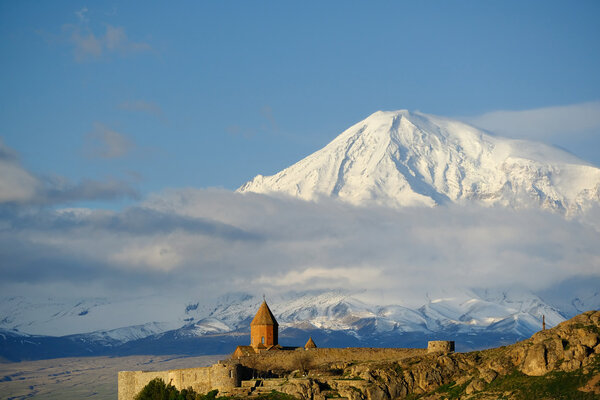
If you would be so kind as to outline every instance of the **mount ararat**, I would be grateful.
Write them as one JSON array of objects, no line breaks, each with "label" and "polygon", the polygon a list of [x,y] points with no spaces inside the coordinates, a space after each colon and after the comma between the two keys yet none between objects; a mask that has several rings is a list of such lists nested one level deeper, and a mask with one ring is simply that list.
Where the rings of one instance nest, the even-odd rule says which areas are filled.
[{"label": "mount ararat", "polygon": [[377,112],[347,129],[322,149],[272,176],[258,176],[241,186],[237,191],[270,194],[283,194],[309,200],[331,197],[357,205],[375,204],[394,207],[413,206],[435,206],[449,203],[470,204],[516,208],[539,207],[570,216],[581,213],[600,202],[600,169],[563,150],[537,142],[500,137],[453,119],[401,110],[389,112]]}]

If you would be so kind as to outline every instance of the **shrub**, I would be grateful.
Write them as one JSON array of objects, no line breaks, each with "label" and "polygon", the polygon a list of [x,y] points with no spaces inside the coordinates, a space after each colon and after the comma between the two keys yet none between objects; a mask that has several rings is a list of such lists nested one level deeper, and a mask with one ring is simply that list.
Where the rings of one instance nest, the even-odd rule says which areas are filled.
[{"label": "shrub", "polygon": [[135,398],[135,400],[213,400],[217,399],[218,390],[213,390],[205,395],[199,394],[191,388],[179,390],[170,384],[168,385],[160,378],[155,378],[146,385]]}]

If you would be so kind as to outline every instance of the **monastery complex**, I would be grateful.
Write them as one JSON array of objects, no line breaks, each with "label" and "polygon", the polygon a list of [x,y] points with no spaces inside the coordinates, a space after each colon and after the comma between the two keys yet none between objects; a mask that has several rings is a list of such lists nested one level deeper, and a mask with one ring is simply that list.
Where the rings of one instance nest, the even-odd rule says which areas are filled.
[{"label": "monastery complex", "polygon": [[[454,351],[454,341],[429,341],[427,349],[375,348],[318,348],[310,336],[303,347],[283,347],[278,342],[278,322],[265,301],[263,301],[250,325],[250,344],[237,347],[229,358],[211,366],[164,371],[121,371],[118,376],[118,400],[134,400],[136,395],[153,379],[159,378],[181,390],[190,387],[199,393],[206,393],[217,388],[219,395],[239,396],[247,398],[277,390],[285,383],[289,386],[290,382],[297,387],[309,384],[311,371],[325,368],[331,370],[343,368],[355,362],[368,361],[393,361],[433,353],[450,353]],[[295,393],[301,397],[306,398],[302,393]]]}]

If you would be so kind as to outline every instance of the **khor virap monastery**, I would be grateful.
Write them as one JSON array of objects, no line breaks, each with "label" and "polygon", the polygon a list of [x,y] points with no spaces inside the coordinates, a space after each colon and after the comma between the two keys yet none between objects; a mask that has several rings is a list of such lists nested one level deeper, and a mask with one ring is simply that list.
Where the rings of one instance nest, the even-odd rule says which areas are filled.
[{"label": "khor virap monastery", "polygon": [[[312,338],[308,338],[304,347],[291,347],[281,346],[278,342],[278,322],[264,300],[250,325],[250,345],[238,346],[229,358],[211,366],[163,371],[121,371],[118,376],[118,400],[133,400],[148,382],[155,378],[160,378],[181,390],[190,387],[200,393],[206,393],[217,388],[219,395],[237,396],[247,398],[270,392],[274,390],[287,392],[301,398],[325,398],[320,389],[313,389],[314,385],[343,385],[343,382],[353,382],[354,387],[361,384],[355,380],[341,379],[334,374],[328,377],[324,371],[339,371],[351,364],[364,361],[372,361],[399,360],[431,353],[439,353],[446,354],[454,351],[454,341],[429,341],[427,349],[373,348],[318,348]],[[319,380],[315,381],[311,374],[314,370],[319,376]]]},{"label": "khor virap monastery", "polygon": [[[267,304],[264,300],[250,325],[250,346],[238,346],[233,354],[233,358],[237,359],[254,354],[258,354],[269,351],[284,350],[295,350],[299,348],[295,347],[282,347],[278,342],[278,323]],[[303,348],[308,349],[314,349],[317,347],[311,337]]]}]

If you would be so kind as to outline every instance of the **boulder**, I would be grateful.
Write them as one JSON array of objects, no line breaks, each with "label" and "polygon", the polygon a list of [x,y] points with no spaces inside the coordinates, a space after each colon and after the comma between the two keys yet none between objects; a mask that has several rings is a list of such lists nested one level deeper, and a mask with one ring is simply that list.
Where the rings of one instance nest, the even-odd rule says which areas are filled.
[{"label": "boulder", "polygon": [[535,344],[527,351],[526,356],[521,369],[523,373],[533,376],[539,376],[543,375],[548,372],[547,355],[547,351],[546,347],[542,344]]},{"label": "boulder", "polygon": [[590,348],[594,348],[598,342],[598,334],[595,333],[584,329],[579,329],[575,331],[576,337],[581,344],[585,346]]},{"label": "boulder", "polygon": [[486,383],[490,383],[495,380],[498,375],[499,374],[495,371],[490,369],[485,369],[480,372],[481,379],[483,379]]},{"label": "boulder", "polygon": [[485,387],[485,383],[480,379],[473,379],[467,386],[465,390],[466,395],[467,394],[471,394],[475,392],[483,390]]}]

